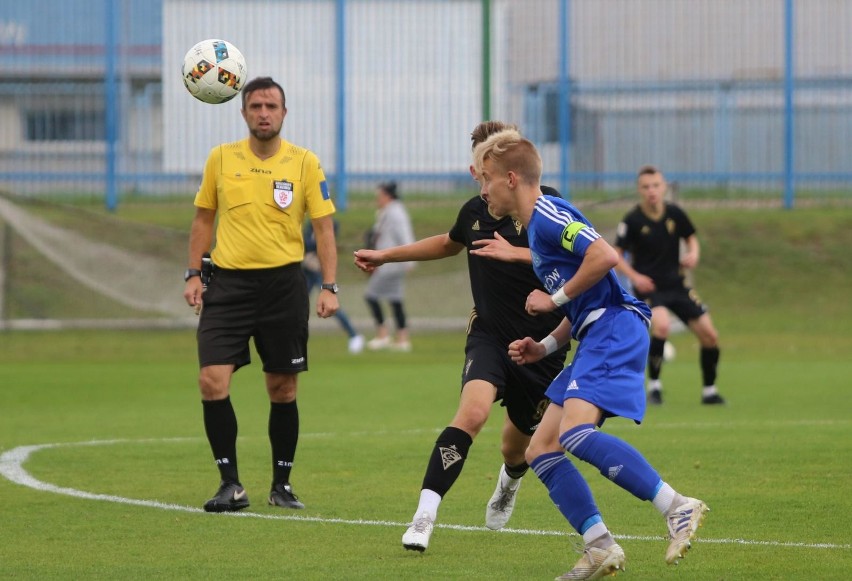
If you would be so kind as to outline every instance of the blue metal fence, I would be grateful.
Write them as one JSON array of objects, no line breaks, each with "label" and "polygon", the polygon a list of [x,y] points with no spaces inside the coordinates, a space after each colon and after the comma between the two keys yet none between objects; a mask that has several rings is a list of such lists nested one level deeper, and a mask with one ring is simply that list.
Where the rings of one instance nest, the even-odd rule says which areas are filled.
[{"label": "blue metal fence", "polygon": [[245,135],[237,102],[211,106],[193,100],[183,88],[178,72],[183,53],[201,38],[226,37],[246,54],[250,75],[271,74],[286,86],[289,109],[284,136],[319,153],[342,207],[349,194],[386,177],[409,183],[405,189],[441,192],[468,185],[469,131],[485,117],[515,122],[541,148],[548,180],[569,195],[618,191],[632,182],[636,168],[649,162],[662,167],[683,189],[714,188],[739,196],[773,196],[791,208],[797,197],[849,191],[852,175],[847,163],[852,135],[852,54],[848,32],[852,3],[818,0],[778,0],[524,0],[413,0],[405,3],[380,0],[37,0],[0,5],[0,59],[5,81],[0,87],[0,189],[31,196],[92,193],[113,209],[127,192],[158,194],[194,190],[209,146]]}]

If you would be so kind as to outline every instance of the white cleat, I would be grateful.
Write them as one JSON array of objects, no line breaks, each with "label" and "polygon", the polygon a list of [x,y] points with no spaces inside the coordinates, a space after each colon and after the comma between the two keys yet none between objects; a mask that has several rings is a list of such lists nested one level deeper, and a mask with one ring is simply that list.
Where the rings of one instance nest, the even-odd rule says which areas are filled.
[{"label": "white cleat", "polygon": [[618,570],[623,570],[626,560],[625,555],[621,547],[615,543],[604,549],[593,547],[586,547],[582,556],[572,570],[556,578],[555,581],[581,580],[588,580],[599,579],[606,576],[615,576]]},{"label": "white cleat", "polygon": [[514,479],[508,476],[504,465],[502,465],[499,473],[497,486],[486,507],[485,521],[486,527],[492,530],[500,530],[506,525],[513,511],[516,499],[517,493],[521,484],[521,479]]},{"label": "white cleat", "polygon": [[405,549],[423,552],[427,549],[434,526],[434,521],[425,511],[419,518],[418,516],[402,536],[402,543]]},{"label": "white cleat", "polygon": [[669,532],[670,542],[665,556],[667,564],[675,564],[684,556],[691,546],[691,541],[695,536],[709,509],[705,503],[697,499],[687,498],[685,503],[679,506],[666,517]]},{"label": "white cleat", "polygon": [[381,338],[377,337],[368,341],[366,345],[368,349],[372,351],[388,349],[390,347],[391,341],[389,337],[383,337]]},{"label": "white cleat", "polygon": [[358,354],[362,352],[364,348],[365,344],[365,338],[361,335],[355,335],[349,339],[348,344],[348,349],[349,353],[354,354]]}]

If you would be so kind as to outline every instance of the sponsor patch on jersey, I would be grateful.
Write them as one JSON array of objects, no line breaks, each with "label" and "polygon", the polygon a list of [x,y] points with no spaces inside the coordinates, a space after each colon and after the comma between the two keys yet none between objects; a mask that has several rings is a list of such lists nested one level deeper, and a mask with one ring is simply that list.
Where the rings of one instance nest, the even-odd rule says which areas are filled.
[{"label": "sponsor patch on jersey", "polygon": [[563,231],[561,238],[561,243],[563,247],[571,252],[574,252],[574,244],[578,233],[586,227],[586,224],[576,221],[568,224]]},{"label": "sponsor patch on jersey", "polygon": [[330,199],[330,195],[328,186],[327,181],[323,180],[320,184],[320,188],[323,200],[328,200]]},{"label": "sponsor patch on jersey", "polygon": [[276,204],[282,209],[286,209],[293,203],[293,183],[286,181],[273,181],[273,198]]}]

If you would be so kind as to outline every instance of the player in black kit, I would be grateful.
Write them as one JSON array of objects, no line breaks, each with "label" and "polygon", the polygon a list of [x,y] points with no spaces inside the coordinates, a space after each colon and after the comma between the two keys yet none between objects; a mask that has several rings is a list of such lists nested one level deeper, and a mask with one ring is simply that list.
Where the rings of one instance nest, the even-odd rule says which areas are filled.
[{"label": "player in black kit", "polygon": [[[719,357],[718,334],[707,309],[694,290],[685,283],[685,270],[695,268],[699,262],[700,248],[693,223],[680,207],[664,200],[667,187],[663,174],[654,166],[644,166],[638,172],[637,185],[641,201],[623,219],[618,227],[615,246],[622,258],[616,268],[630,279],[636,297],[646,302],[652,308],[651,339],[648,362],[649,379],[647,389],[648,403],[662,404],[662,385],[660,378],[665,346],[670,330],[670,311],[683,321],[700,342],[700,361],[703,382],[702,404],[725,404],[715,385]],[[681,257],[680,249],[681,240],[685,241],[686,251]],[[624,259],[625,253],[630,253],[631,263]]]},{"label": "player in black kit", "polygon": [[[359,250],[355,252],[355,265],[368,272],[387,262],[434,260],[457,255],[464,249],[468,250],[468,267],[474,306],[468,325],[460,402],[455,417],[439,436],[433,448],[423,481],[420,500],[411,525],[402,537],[403,547],[423,552],[428,546],[440,502],[459,476],[473,440],[485,424],[494,402],[499,401],[506,408],[501,447],[504,459],[495,491],[486,507],[486,526],[497,531],[506,524],[512,512],[521,479],[528,469],[523,453],[549,401],[544,394],[551,381],[562,369],[569,344],[532,366],[517,366],[507,355],[508,344],[518,337],[544,338],[562,319],[561,315],[551,314],[534,317],[527,314],[523,307],[530,291],[543,288],[532,270],[526,229],[516,219],[491,215],[486,204],[477,194],[463,205],[450,232],[381,251]],[[470,136],[474,147],[492,134],[512,126],[494,121],[479,124]],[[543,187],[545,194],[558,195],[555,190]],[[471,166],[471,176],[477,178]]]}]

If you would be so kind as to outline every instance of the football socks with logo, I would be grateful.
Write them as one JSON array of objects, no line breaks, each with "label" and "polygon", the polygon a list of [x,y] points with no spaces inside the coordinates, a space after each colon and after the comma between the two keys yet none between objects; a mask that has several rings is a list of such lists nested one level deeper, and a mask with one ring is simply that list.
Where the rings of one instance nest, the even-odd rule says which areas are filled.
[{"label": "football socks with logo", "polygon": [[603,475],[641,500],[651,500],[656,492],[661,479],[658,474],[637,450],[625,442],[611,435],[596,430],[593,424],[583,424],[575,427],[562,434],[559,441],[568,452],[580,459],[598,468]]},{"label": "football socks with logo", "polygon": [[237,432],[237,419],[230,398],[226,397],[222,400],[202,400],[203,410],[203,417],[206,434],[215,460],[220,473],[221,480],[226,482],[239,483],[237,464],[236,446]]},{"label": "football socks with logo", "polygon": [[540,455],[530,463],[532,469],[547,488],[551,499],[563,515],[580,535],[597,522],[593,517],[600,516],[589,486],[580,473],[563,452],[553,452]]},{"label": "football socks with logo", "polygon": [[452,486],[460,474],[470,447],[473,442],[471,436],[461,429],[447,426],[437,439],[428,463],[422,486],[423,489],[431,490],[443,497]]},{"label": "football socks with logo", "polygon": [[299,434],[299,415],[296,400],[288,403],[281,403],[271,402],[269,418],[268,433],[272,451],[273,471],[273,483],[288,483],[292,468]]}]

